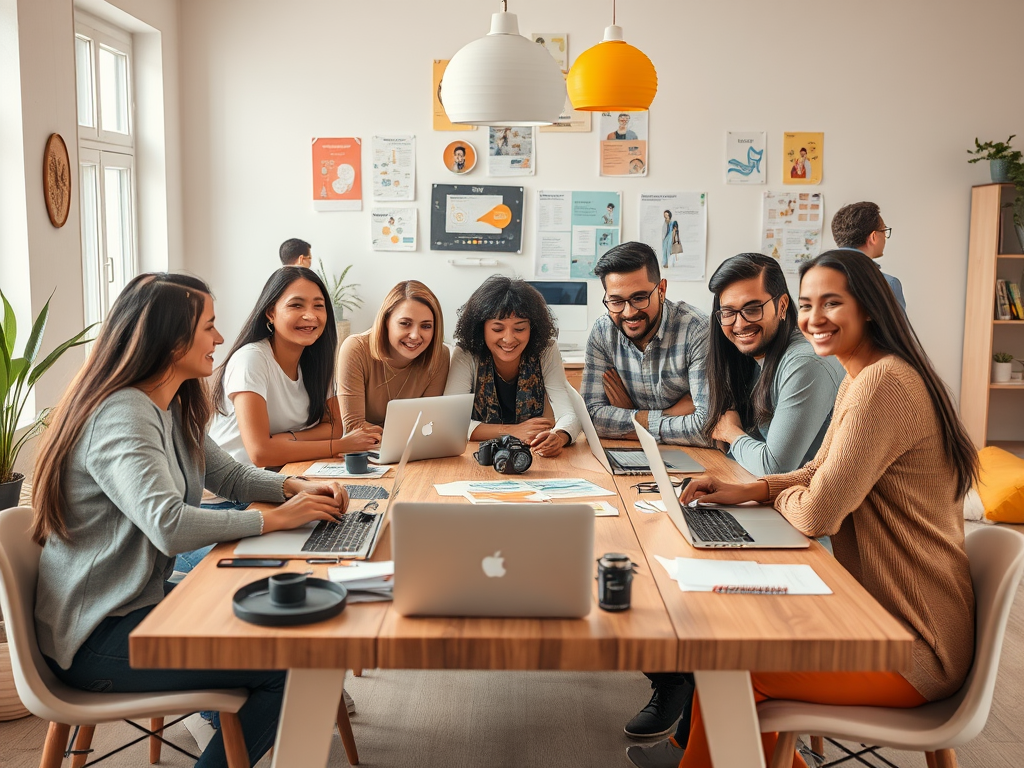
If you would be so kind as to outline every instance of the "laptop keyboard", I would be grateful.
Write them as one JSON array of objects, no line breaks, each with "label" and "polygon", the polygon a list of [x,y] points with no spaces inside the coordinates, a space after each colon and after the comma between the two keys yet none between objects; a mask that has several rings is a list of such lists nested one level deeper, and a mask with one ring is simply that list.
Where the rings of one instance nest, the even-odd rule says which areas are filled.
[{"label": "laptop keyboard", "polygon": [[[361,550],[372,530],[377,514],[366,514],[361,510],[345,514],[340,522],[321,521],[314,529],[302,547],[303,552],[329,553],[334,552],[355,552]],[[345,485],[351,499],[370,500],[363,510],[378,511],[377,499],[387,499],[388,493],[383,487],[369,485]]]},{"label": "laptop keyboard", "polygon": [[609,456],[613,457],[615,462],[624,468],[648,468],[648,462],[645,454],[641,451],[608,451]]},{"label": "laptop keyboard", "polygon": [[383,487],[371,485],[345,485],[344,487],[351,499],[366,500],[384,499],[388,498],[388,493]]},{"label": "laptop keyboard", "polygon": [[714,508],[693,508],[688,506],[683,508],[684,517],[692,533],[702,541],[707,542],[753,542],[754,540],[733,515],[725,510]]}]

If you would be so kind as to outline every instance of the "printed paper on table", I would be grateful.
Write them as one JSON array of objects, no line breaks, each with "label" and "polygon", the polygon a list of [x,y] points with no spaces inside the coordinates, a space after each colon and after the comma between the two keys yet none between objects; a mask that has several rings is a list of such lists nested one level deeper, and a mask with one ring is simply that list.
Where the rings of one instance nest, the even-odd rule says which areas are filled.
[{"label": "printed paper on table", "polygon": [[823,154],[824,134],[820,132],[813,133],[799,132],[785,132],[783,136],[783,150],[782,171],[783,183],[789,185],[816,185],[821,183],[823,176]]},{"label": "printed paper on table", "polygon": [[530,126],[490,126],[489,131],[488,164],[488,176],[514,176],[535,175],[535,151],[534,128]]},{"label": "printed paper on table", "polygon": [[[566,133],[575,132],[590,132],[592,123],[591,112],[587,111],[578,111],[573,108],[567,93],[564,106],[557,121],[552,124],[538,127],[540,132]],[[563,69],[563,77],[567,77],[568,71]]]},{"label": "printed paper on table", "polygon": [[782,192],[765,191],[763,196],[761,252],[779,260],[784,272],[791,275],[798,273],[800,264],[817,256],[821,249],[822,226],[824,219],[824,195],[819,192],[800,192],[795,190]]},{"label": "printed paper on table", "polygon": [[417,247],[417,208],[374,208],[371,213],[371,237],[372,249],[376,251],[415,251]]},{"label": "printed paper on table", "polygon": [[402,135],[400,136],[374,136],[372,140],[373,164],[372,192],[374,200],[395,200],[410,201],[415,199],[415,135]]},{"label": "printed paper on table", "polygon": [[313,205],[315,211],[358,211],[362,209],[361,142],[360,138],[313,138],[312,144]]},{"label": "printed paper on table", "polygon": [[725,168],[726,184],[765,184],[767,159],[765,155],[766,149],[766,132],[738,132],[728,131],[726,135],[726,155]]},{"label": "printed paper on table", "polygon": [[707,194],[702,192],[679,192],[675,193],[645,193],[640,195],[639,218],[640,240],[653,248],[659,259],[662,276],[670,280],[689,281],[703,280],[705,273],[707,233]]},{"label": "printed paper on table", "polygon": [[449,60],[438,60],[434,59],[432,65],[432,101],[433,131],[462,131],[477,130],[477,125],[457,124],[450,121],[443,107],[440,97],[440,91],[441,81]]},{"label": "printed paper on table", "polygon": [[554,58],[560,69],[564,70],[568,70],[568,34],[563,32],[532,33],[530,39],[534,42],[544,47]]},{"label": "printed paper on table", "polygon": [[647,176],[649,111],[635,111],[633,112],[602,112],[598,121],[598,132],[600,136],[600,176]]},{"label": "printed paper on table", "polygon": [[593,269],[598,259],[607,251],[621,242],[621,192],[539,191],[536,239],[535,277],[547,279],[594,279]]}]

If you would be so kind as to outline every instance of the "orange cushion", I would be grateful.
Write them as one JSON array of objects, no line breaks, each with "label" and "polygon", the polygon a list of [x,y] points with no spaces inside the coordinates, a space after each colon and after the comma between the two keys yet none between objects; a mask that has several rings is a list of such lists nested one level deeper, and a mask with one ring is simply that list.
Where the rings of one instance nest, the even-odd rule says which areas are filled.
[{"label": "orange cushion", "polygon": [[985,517],[996,522],[1015,523],[1024,523],[1024,459],[994,446],[989,446],[979,451],[980,474],[977,490],[985,509]]}]

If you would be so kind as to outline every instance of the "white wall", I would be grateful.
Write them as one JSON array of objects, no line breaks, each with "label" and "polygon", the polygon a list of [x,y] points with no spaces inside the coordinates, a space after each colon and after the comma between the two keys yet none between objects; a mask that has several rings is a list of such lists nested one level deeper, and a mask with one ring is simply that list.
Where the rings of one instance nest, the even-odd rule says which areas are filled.
[{"label": "white wall", "polygon": [[[959,389],[970,185],[987,181],[985,167],[967,165],[965,151],[975,137],[998,140],[1022,130],[1020,100],[1008,96],[1014,79],[990,63],[995,38],[989,19],[1005,30],[1024,28],[1024,4],[1017,0],[942,1],[928,5],[864,0],[858,4],[816,3],[790,14],[769,13],[759,0],[705,3],[635,0],[618,4],[626,39],[648,53],[658,69],[661,86],[651,112],[650,175],[645,179],[604,179],[597,177],[597,134],[539,135],[537,175],[523,179],[526,189],[623,189],[625,239],[635,237],[637,199],[641,191],[701,190],[709,193],[708,275],[727,256],[759,248],[760,188],[726,187],[721,178],[722,149],[726,130],[766,130],[769,135],[768,171],[771,179],[780,178],[781,132],[788,130],[825,131],[825,195],[828,215],[849,201],[875,200],[894,231],[884,268],[903,280],[911,319],[946,381]],[[222,330],[231,339],[276,261],[276,246],[287,237],[303,237],[334,270],[351,261],[367,305],[353,317],[356,330],[367,328],[383,295],[399,278],[422,278],[440,295],[451,328],[455,310],[491,270],[449,267],[450,253],[426,251],[430,183],[453,181],[440,162],[441,149],[458,136],[485,147],[484,132],[449,133],[430,130],[430,60],[449,57],[465,43],[486,33],[495,3],[477,1],[362,3],[327,0],[181,0],[181,64],[185,266],[213,282]],[[313,213],[309,198],[311,136],[358,136],[364,138],[364,167],[372,134],[400,132],[416,134],[420,252],[411,254],[373,253],[369,245],[369,198],[360,213]],[[513,0],[521,31],[568,31],[572,57],[601,38],[611,3]],[[499,256],[504,272],[532,273],[535,198],[530,193],[526,209],[525,251],[522,256]],[[711,302],[704,283],[673,283],[668,292],[708,310]],[[462,181],[509,184],[520,180],[492,179],[480,167]],[[601,309],[599,283],[591,288],[592,319]]]}]

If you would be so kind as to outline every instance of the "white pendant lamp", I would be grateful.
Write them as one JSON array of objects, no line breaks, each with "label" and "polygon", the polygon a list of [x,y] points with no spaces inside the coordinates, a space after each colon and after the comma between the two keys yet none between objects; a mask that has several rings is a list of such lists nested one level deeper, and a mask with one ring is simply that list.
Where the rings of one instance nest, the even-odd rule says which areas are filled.
[{"label": "white pendant lamp", "polygon": [[507,1],[503,0],[501,12],[492,14],[491,29],[487,35],[466,45],[453,56],[445,70],[441,83],[440,96],[445,112],[453,123],[476,125],[521,126],[553,124],[559,118],[566,100],[565,80],[555,60],[545,48],[520,35],[516,15],[507,12]]}]

